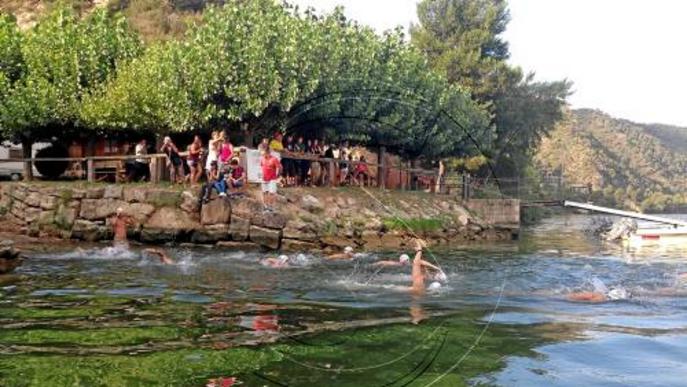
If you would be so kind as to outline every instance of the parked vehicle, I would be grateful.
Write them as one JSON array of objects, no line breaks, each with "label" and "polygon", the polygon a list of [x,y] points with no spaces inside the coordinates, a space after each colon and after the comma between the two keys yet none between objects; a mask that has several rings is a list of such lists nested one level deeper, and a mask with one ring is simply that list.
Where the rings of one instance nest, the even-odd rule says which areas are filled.
[{"label": "parked vehicle", "polygon": [[[6,141],[0,144],[0,178],[9,178],[16,181],[22,179],[23,175],[23,163],[16,161],[3,161],[9,159],[19,159],[23,158],[22,146]],[[42,142],[44,143],[35,143],[32,148],[32,157],[34,157],[38,151],[51,145],[48,143]],[[41,176],[34,164],[33,171],[34,176]]]}]

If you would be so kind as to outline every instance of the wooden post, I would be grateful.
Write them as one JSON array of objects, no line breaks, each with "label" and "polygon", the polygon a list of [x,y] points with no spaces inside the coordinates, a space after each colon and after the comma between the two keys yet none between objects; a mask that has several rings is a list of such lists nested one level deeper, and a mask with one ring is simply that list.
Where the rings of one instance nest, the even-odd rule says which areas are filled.
[{"label": "wooden post", "polygon": [[95,176],[94,161],[91,157],[87,158],[87,179],[89,183],[94,183],[95,181]]},{"label": "wooden post", "polygon": [[386,164],[386,149],[384,146],[380,146],[378,150],[378,160],[377,180],[377,184],[380,189],[386,189],[386,175],[387,171]]},{"label": "wooden post", "polygon": [[150,182],[152,183],[156,183],[156,184],[160,182],[162,172],[159,166],[159,158],[157,157],[152,157],[150,160],[149,166],[150,170]]},{"label": "wooden post", "polygon": [[336,187],[337,185],[337,181],[338,179],[336,175],[336,170],[335,161],[329,159],[328,164],[328,168],[329,182],[331,187]]}]

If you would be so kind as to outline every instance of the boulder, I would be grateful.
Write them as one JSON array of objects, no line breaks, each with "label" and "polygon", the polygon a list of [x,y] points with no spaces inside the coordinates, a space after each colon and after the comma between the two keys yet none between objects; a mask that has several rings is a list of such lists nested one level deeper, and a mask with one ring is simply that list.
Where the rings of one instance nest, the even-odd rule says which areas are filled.
[{"label": "boulder", "polygon": [[42,212],[40,208],[32,207],[27,207],[24,212],[24,219],[26,223],[33,223],[37,221],[41,213]]},{"label": "boulder", "polygon": [[256,226],[251,226],[249,234],[250,240],[262,246],[275,250],[279,249],[282,232],[278,230],[274,230]]},{"label": "boulder", "polygon": [[123,200],[131,203],[136,202],[142,203],[146,201],[146,189],[139,187],[127,187],[123,189],[122,197],[123,195]]},{"label": "boulder", "polygon": [[94,188],[91,188],[86,191],[86,196],[84,196],[88,199],[102,199],[104,195],[105,189],[104,187],[98,187]]},{"label": "boulder", "polygon": [[49,210],[44,210],[46,211],[41,211],[39,215],[38,220],[39,225],[46,225],[53,224],[55,219],[55,211]]},{"label": "boulder", "polygon": [[229,226],[225,224],[219,224],[217,225],[212,225],[198,229],[193,232],[191,236],[191,242],[199,244],[214,243],[221,241],[226,241],[229,237]]},{"label": "boulder", "polygon": [[156,210],[144,224],[144,228],[161,229],[191,230],[196,228],[200,225],[189,218],[189,215],[185,212],[177,208],[167,207],[163,207]]},{"label": "boulder", "polygon": [[108,199],[122,199],[123,197],[123,186],[119,185],[109,185],[104,188],[103,198]]},{"label": "boulder", "polygon": [[65,198],[78,199],[82,199],[86,197],[87,193],[87,191],[82,189],[74,189],[70,190],[63,190],[61,196]]},{"label": "boulder", "polygon": [[23,259],[20,252],[13,247],[13,241],[3,241],[0,247],[0,274],[5,274],[10,272],[20,265]]},{"label": "boulder", "polygon": [[37,192],[31,192],[31,193],[27,195],[24,199],[24,203],[28,206],[35,207],[40,207],[41,204],[41,200],[43,196]]},{"label": "boulder", "polygon": [[59,202],[59,201],[58,197],[46,195],[41,198],[40,203],[40,207],[45,210],[52,210],[56,209],[57,206]]},{"label": "boulder", "polygon": [[139,223],[143,223],[155,212],[155,208],[153,205],[145,203],[133,203],[123,208],[124,208],[126,214],[132,217],[135,221]]},{"label": "boulder", "polygon": [[184,233],[180,229],[158,228],[142,228],[140,235],[140,241],[147,243],[161,243],[174,242],[179,240]]},{"label": "boulder", "polygon": [[311,195],[307,194],[301,200],[301,207],[307,211],[314,213],[318,213],[323,211],[324,207],[322,203],[315,197]]},{"label": "boulder", "polygon": [[87,220],[102,220],[115,214],[118,208],[122,208],[128,214],[128,204],[124,201],[112,199],[83,199],[81,202],[80,217]]},{"label": "boulder", "polygon": [[262,225],[267,228],[276,229],[283,229],[287,223],[287,218],[283,214],[275,212],[266,212],[262,214]]},{"label": "boulder", "polygon": [[225,198],[216,198],[202,205],[201,212],[201,224],[205,225],[220,224],[229,224],[231,218],[232,210],[230,201]]},{"label": "boulder", "polygon": [[232,216],[228,232],[230,236],[232,241],[245,241],[249,238],[250,220],[236,216]]},{"label": "boulder", "polygon": [[181,195],[181,203],[180,208],[185,211],[192,214],[197,214],[200,209],[199,202],[199,198],[190,191],[184,191]]},{"label": "boulder", "polygon": [[57,226],[66,229],[70,229],[74,223],[77,217],[78,213],[78,209],[72,208],[64,205],[60,205],[57,210],[55,214],[55,222]]},{"label": "boulder", "polygon": [[285,251],[294,252],[299,252],[310,251],[314,250],[319,249],[319,245],[314,243],[301,241],[301,240],[288,239],[284,238],[281,242],[281,250]]},{"label": "boulder", "polygon": [[254,199],[250,198],[239,198],[235,199],[231,199],[232,214],[246,219],[250,219],[257,214],[261,214],[263,212],[263,208],[262,203]]},{"label": "boulder", "polygon": [[79,219],[74,222],[71,233],[72,238],[79,239],[92,242],[100,240],[111,239],[112,237],[112,229],[94,222]]}]

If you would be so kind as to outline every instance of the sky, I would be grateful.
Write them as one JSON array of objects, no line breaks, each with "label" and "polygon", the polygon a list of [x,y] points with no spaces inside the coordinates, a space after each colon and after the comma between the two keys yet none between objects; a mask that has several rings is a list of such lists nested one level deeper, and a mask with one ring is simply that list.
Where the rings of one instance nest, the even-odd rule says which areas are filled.
[{"label": "sky", "polygon": [[[687,51],[684,46],[687,29],[684,17],[687,13],[687,1],[679,0],[508,0],[512,20],[503,38],[509,42],[511,54],[510,62],[527,72],[534,71],[538,80],[557,80],[566,78],[572,81],[574,94],[568,99],[572,107],[600,109],[614,116],[640,122],[673,124],[687,127],[687,109],[683,98],[687,89]],[[399,25],[406,28],[416,21],[416,0],[289,0],[301,6],[313,6],[319,11],[328,12],[337,5],[344,5],[346,15],[381,32]]]}]

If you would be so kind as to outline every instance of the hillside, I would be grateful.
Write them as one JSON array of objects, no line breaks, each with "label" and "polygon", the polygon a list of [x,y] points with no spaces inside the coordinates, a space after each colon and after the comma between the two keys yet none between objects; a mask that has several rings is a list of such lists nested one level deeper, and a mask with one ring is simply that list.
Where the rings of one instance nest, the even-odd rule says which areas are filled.
[{"label": "hillside", "polygon": [[87,14],[97,7],[106,7],[114,12],[122,11],[132,27],[147,41],[165,40],[183,35],[189,24],[200,20],[199,13],[209,4],[223,4],[225,0],[5,0],[0,3],[0,11],[14,15],[20,27],[24,29],[31,28],[39,18],[57,4],[67,4],[83,15]]},{"label": "hillside", "polygon": [[627,120],[617,119],[597,110],[583,109],[568,112],[565,118],[547,138],[543,139],[535,156],[535,161],[540,170],[556,174],[562,173],[567,184],[591,184],[595,192],[595,200],[601,203],[651,211],[668,211],[686,208],[687,202],[687,128],[655,124],[639,124]]}]

